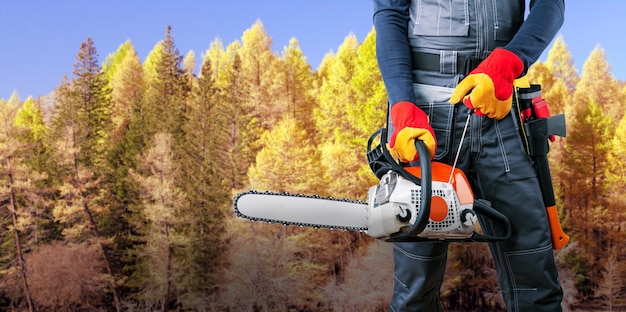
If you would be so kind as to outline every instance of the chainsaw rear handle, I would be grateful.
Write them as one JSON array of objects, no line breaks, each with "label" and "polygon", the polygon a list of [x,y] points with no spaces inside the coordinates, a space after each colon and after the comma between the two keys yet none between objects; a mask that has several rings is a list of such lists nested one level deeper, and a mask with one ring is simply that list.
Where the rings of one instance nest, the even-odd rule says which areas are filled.
[{"label": "chainsaw rear handle", "polygon": [[[393,170],[409,181],[421,186],[420,199],[420,207],[414,223],[407,231],[398,232],[390,235],[389,241],[405,241],[415,237],[422,232],[428,225],[430,214],[432,191],[432,172],[428,149],[422,140],[415,139],[415,146],[419,156],[419,165],[421,168],[421,178],[416,177],[404,169],[405,168],[394,160],[387,148],[387,130],[384,127],[373,134],[368,141],[368,147],[367,156],[370,167],[379,178],[389,170]],[[380,144],[372,150],[372,145],[373,141],[376,136],[380,136]]]},{"label": "chainsaw rear handle", "polygon": [[494,242],[503,241],[509,239],[512,233],[512,228],[509,219],[504,215],[498,211],[493,208],[488,201],[481,199],[476,199],[474,202],[474,210],[481,216],[494,222],[502,227],[502,232],[498,236],[494,233],[488,234],[480,234],[475,232],[471,237],[462,241],[483,242]]}]

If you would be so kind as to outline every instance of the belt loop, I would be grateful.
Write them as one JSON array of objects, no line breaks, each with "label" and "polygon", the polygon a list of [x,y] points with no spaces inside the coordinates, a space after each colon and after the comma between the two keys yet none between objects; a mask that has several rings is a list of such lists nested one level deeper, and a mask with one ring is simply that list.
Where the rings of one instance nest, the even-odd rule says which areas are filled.
[{"label": "belt loop", "polygon": [[459,60],[458,56],[458,52],[456,51],[452,51],[452,59],[453,61],[451,65],[452,65],[452,67],[451,71],[455,74],[461,74],[458,72],[458,68],[459,68],[457,64],[458,64]]},{"label": "belt loop", "polygon": [[440,69],[439,72],[444,73],[446,72],[445,63],[446,65],[446,51],[441,50],[439,53],[439,65]]}]

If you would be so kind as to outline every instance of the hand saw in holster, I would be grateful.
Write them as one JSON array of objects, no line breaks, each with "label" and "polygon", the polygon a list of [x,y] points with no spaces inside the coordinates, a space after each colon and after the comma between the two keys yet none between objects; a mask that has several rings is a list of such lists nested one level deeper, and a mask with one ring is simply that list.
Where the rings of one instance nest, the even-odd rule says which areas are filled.
[{"label": "hand saw in holster", "polygon": [[[368,235],[381,240],[392,242],[454,241],[463,242],[485,242],[506,240],[511,234],[511,225],[506,217],[491,207],[488,201],[475,198],[465,175],[460,169],[438,162],[431,163],[427,149],[423,142],[417,139],[415,144],[419,155],[418,166],[404,167],[393,159],[386,147],[387,129],[380,129],[369,138],[367,149],[367,157],[370,168],[381,181],[378,185],[369,188],[367,202],[297,194],[249,191],[238,194],[234,201],[235,212],[240,217],[252,220],[289,225],[320,227],[325,228],[363,231]],[[479,223],[477,216],[491,220],[500,226],[501,234],[482,234],[475,231]],[[377,137],[380,144],[374,146]]]}]

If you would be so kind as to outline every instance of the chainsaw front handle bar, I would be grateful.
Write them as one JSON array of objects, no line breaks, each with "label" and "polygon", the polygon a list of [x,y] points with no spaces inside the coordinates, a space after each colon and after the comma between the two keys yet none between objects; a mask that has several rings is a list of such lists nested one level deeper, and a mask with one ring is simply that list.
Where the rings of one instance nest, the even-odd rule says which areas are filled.
[{"label": "chainsaw front handle bar", "polygon": [[[387,149],[387,130],[382,128],[369,138],[368,145],[368,160],[372,169],[379,178],[389,170],[393,170],[406,179],[421,187],[420,198],[420,207],[414,223],[407,231],[398,232],[391,235],[388,241],[409,241],[415,238],[418,234],[422,233],[427,226],[429,221],[432,192],[432,174],[431,163],[428,150],[423,141],[416,139],[415,146],[419,156],[419,165],[421,168],[421,179],[406,171],[402,165],[395,161]],[[379,148],[372,149],[373,140],[376,136],[380,136],[380,141]]]}]

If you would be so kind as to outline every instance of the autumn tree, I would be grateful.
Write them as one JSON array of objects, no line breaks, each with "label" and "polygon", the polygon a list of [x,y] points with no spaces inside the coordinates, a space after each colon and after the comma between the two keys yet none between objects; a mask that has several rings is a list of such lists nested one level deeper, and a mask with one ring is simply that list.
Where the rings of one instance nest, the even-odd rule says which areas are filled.
[{"label": "autumn tree", "polygon": [[[625,220],[626,214],[626,202],[624,202],[623,197],[626,192],[626,113],[619,123],[615,131],[608,157],[609,167],[607,174],[608,189],[607,190],[609,206],[612,207],[610,219],[611,229],[616,231],[618,235],[624,235],[624,229],[621,223]],[[614,242],[623,240],[619,237],[615,237]]]},{"label": "autumn tree", "polygon": [[223,278],[224,284],[220,293],[218,305],[213,310],[254,311],[286,311],[290,309],[299,310],[313,310],[322,298],[321,293],[315,287],[326,282],[327,278],[324,274],[326,268],[322,265],[311,262],[312,250],[307,246],[292,243],[289,232],[293,229],[281,226],[248,222],[237,219],[228,224],[226,237],[231,243],[227,256],[228,266],[223,269]]},{"label": "autumn tree", "polygon": [[350,104],[356,102],[354,91],[351,86],[351,81],[355,72],[357,55],[358,42],[355,36],[352,34],[345,38],[343,42],[339,47],[336,55],[327,55],[322,63],[320,70],[325,73],[322,77],[322,83],[316,96],[320,105],[314,112],[315,119],[317,130],[324,142],[333,140],[337,137],[343,137],[352,138],[351,126],[345,115],[345,106]]},{"label": "autumn tree", "polygon": [[261,21],[257,20],[251,27],[244,32],[241,38],[241,47],[238,51],[241,62],[239,77],[243,83],[240,85],[246,88],[247,97],[241,99],[247,105],[252,107],[260,126],[264,129],[269,129],[277,120],[282,112],[279,102],[270,92],[272,88],[273,78],[276,74],[277,69],[276,67],[277,57],[271,50],[272,44],[272,40],[269,36]]},{"label": "autumn tree", "polygon": [[111,119],[113,126],[114,132],[120,132],[119,128],[128,123],[134,111],[138,109],[145,88],[142,64],[131,42],[127,41],[112,54],[108,56],[106,62],[103,66],[103,71],[108,78],[109,87],[111,91]]},{"label": "autumn tree", "polygon": [[[13,250],[6,252],[0,260],[5,264],[1,272],[3,278],[14,274],[19,276],[22,291],[26,304],[26,308],[33,312],[35,308],[29,284],[24,247],[24,240],[29,226],[32,222],[28,206],[23,202],[28,193],[33,193],[33,190],[29,190],[29,184],[30,174],[18,155],[18,151],[24,147],[18,140],[18,130],[14,122],[16,113],[20,104],[15,92],[8,102],[0,100],[0,173],[0,182],[5,186],[0,191],[0,198],[2,205],[3,215],[8,215],[11,221],[0,220],[3,226],[6,222],[11,235],[2,235],[2,245],[9,244],[13,245]],[[12,264],[12,259],[16,259],[17,264]]]},{"label": "autumn tree", "polygon": [[597,263],[594,255],[601,254],[606,247],[607,235],[605,224],[607,216],[606,185],[606,171],[608,167],[608,154],[612,135],[614,130],[611,118],[605,115],[599,105],[592,101],[587,104],[580,103],[580,107],[574,112],[569,125],[570,129],[567,140],[565,142],[564,153],[568,156],[563,159],[566,170],[560,172],[560,179],[565,182],[563,207],[568,215],[574,238],[584,252],[577,259],[570,259],[576,264],[573,273],[589,277],[576,286],[581,290],[590,290],[592,283],[598,282],[599,276],[592,269]]},{"label": "autumn tree", "polygon": [[620,266],[620,263],[618,259],[618,247],[614,245],[608,249],[608,256],[604,261],[602,270],[603,276],[596,290],[596,296],[600,297],[600,301],[603,307],[608,311],[620,311],[617,305],[620,294],[623,294],[622,290],[626,285],[626,280],[623,275],[623,271]]},{"label": "autumn tree", "polygon": [[315,129],[312,115],[313,111],[317,104],[313,92],[314,76],[310,66],[306,61],[297,39],[292,38],[282,52],[282,56],[276,64],[277,67],[276,74],[272,77],[273,81],[271,91],[280,115],[284,116],[286,115],[300,122],[305,130],[313,136]]},{"label": "autumn tree", "polygon": [[258,139],[263,131],[259,125],[259,120],[254,111],[254,107],[250,105],[248,84],[242,77],[242,59],[240,51],[241,45],[236,41],[224,49],[220,40],[214,40],[206,54],[206,58],[211,62],[216,86],[219,90],[218,100],[222,109],[221,113],[227,122],[224,126],[227,131],[227,139],[223,146],[228,156],[228,161],[224,168],[226,172],[229,189],[241,189],[247,182],[246,173],[249,167],[254,161],[255,155],[258,150]]},{"label": "autumn tree", "polygon": [[[375,33],[373,30],[360,46],[353,34],[347,36],[335,55],[330,55],[325,58],[320,69],[322,82],[317,93],[319,106],[314,113],[317,129],[321,142],[319,146],[327,182],[326,191],[334,196],[363,199],[369,187],[377,182],[367,165],[365,152],[370,135],[386,123],[386,96],[381,77],[377,73],[377,64],[375,58]],[[335,177],[346,177],[340,179]]]},{"label": "autumn tree", "polygon": [[[555,41],[552,47],[548,52],[548,56],[544,65],[547,68],[554,78],[553,82],[559,81],[563,83],[567,90],[571,91],[575,89],[579,80],[578,74],[570,51],[569,51],[564,39],[562,36],[558,36]],[[546,90],[550,90],[553,85],[545,81],[541,83],[546,87]]]},{"label": "autumn tree", "polygon": [[302,127],[294,118],[286,117],[276,124],[272,130],[264,133],[260,141],[263,147],[257,155],[256,162],[249,170],[248,174],[250,182],[250,188],[261,190],[270,190],[276,192],[283,192],[288,190],[295,193],[318,194],[323,192],[323,181],[319,178],[324,174],[320,162],[320,155]]},{"label": "autumn tree", "polygon": [[57,239],[59,231],[56,226],[52,224],[52,217],[50,211],[50,202],[54,195],[54,179],[51,174],[54,163],[52,159],[52,152],[49,135],[50,130],[38,103],[32,97],[28,97],[19,108],[15,116],[14,124],[17,129],[18,140],[21,147],[16,155],[20,160],[20,164],[30,173],[28,179],[29,190],[37,190],[27,197],[32,212],[36,216],[32,220],[32,231],[29,238],[35,245],[45,241]]},{"label": "autumn tree", "polygon": [[103,305],[106,297],[104,291],[108,283],[108,277],[102,274],[104,265],[99,252],[95,247],[84,243],[73,245],[64,245],[58,242],[54,242],[40,247],[28,256],[28,266],[33,284],[32,288],[33,296],[40,305],[47,310],[59,310],[72,311],[97,309]]},{"label": "autumn tree", "polygon": [[183,191],[176,186],[175,182],[179,173],[179,165],[174,160],[172,149],[172,135],[164,133],[157,133],[153,145],[143,156],[138,171],[132,173],[133,178],[140,186],[140,194],[143,206],[141,212],[145,223],[141,229],[142,237],[145,244],[137,249],[137,260],[143,265],[142,269],[135,272],[134,283],[138,284],[139,292],[138,297],[152,307],[167,312],[177,300],[182,259],[176,257],[176,250],[188,246],[188,240],[180,230],[183,220],[180,212],[188,205]]},{"label": "autumn tree", "polygon": [[614,77],[611,73],[611,68],[606,58],[604,51],[600,46],[596,46],[583,65],[583,73],[577,86],[574,95],[574,103],[586,103],[590,101],[594,101],[611,118],[615,124],[619,121],[625,112],[624,107],[620,101],[621,88]]}]

